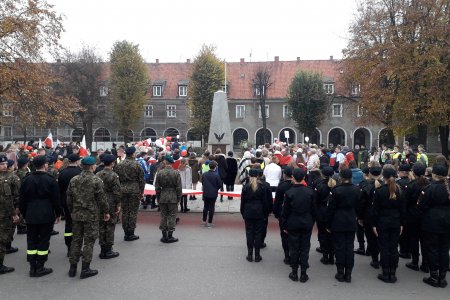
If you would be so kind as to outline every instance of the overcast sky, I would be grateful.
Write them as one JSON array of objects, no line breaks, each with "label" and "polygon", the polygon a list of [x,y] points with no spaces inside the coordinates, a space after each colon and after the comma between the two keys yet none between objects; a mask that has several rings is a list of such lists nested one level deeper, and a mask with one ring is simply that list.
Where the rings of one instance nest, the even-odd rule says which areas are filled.
[{"label": "overcast sky", "polygon": [[212,44],[216,46],[218,56],[230,62],[243,58],[247,61],[260,61],[273,60],[274,56],[279,56],[281,60],[295,60],[298,56],[302,59],[329,59],[330,54],[337,58],[342,58],[342,49],[347,45],[348,29],[356,11],[356,0],[229,0],[225,1],[207,0],[86,0],[48,0],[56,11],[65,15],[64,23],[65,31],[62,36],[61,43],[73,51],[78,51],[83,43],[95,47],[104,60],[107,60],[113,43],[118,40],[126,40],[140,45],[140,50],[146,62],[153,62],[158,59],[162,62],[182,62],[195,57],[203,44]]}]

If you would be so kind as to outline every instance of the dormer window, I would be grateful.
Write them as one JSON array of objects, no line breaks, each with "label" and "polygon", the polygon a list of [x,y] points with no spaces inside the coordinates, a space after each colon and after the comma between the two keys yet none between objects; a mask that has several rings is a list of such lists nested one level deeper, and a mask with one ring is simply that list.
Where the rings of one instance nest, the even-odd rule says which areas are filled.
[{"label": "dormer window", "polygon": [[10,103],[7,103],[3,104],[3,116],[8,117],[14,116],[13,115],[13,105]]},{"label": "dormer window", "polygon": [[179,91],[178,95],[181,97],[186,97],[187,95],[187,86],[183,85],[180,85],[179,87]]},{"label": "dormer window", "polygon": [[100,89],[100,96],[102,97],[106,97],[108,94],[108,87],[104,86],[101,86]]},{"label": "dormer window", "polygon": [[162,95],[162,85],[153,85],[153,97],[161,97]]},{"label": "dormer window", "polygon": [[327,83],[323,85],[325,93],[329,95],[334,94],[334,84]]},{"label": "dormer window", "polygon": [[352,84],[351,89],[351,94],[355,96],[360,94],[360,84]]},{"label": "dormer window", "polygon": [[259,95],[264,96],[265,94],[265,86],[263,85],[261,86],[255,85],[255,89],[254,90],[255,96],[261,96]]}]

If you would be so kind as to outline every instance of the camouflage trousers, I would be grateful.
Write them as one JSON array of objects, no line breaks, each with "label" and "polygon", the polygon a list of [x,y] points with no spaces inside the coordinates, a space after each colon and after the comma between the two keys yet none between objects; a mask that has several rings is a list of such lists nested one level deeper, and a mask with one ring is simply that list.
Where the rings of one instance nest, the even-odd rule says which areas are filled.
[{"label": "camouflage trousers", "polygon": [[4,259],[4,257],[6,253],[6,246],[9,242],[9,232],[11,225],[11,220],[10,218],[0,217],[0,263],[2,263]]},{"label": "camouflage trousers", "polygon": [[8,234],[8,243],[11,244],[14,239],[15,229],[16,231],[17,224],[16,224],[11,221],[10,222],[10,226]]},{"label": "camouflage trousers", "polygon": [[99,224],[99,242],[100,246],[110,246],[114,245],[114,234],[115,230],[116,222],[115,214],[111,214],[111,218],[110,220],[106,222],[104,221],[100,221]]},{"label": "camouflage trousers", "polygon": [[176,221],[176,217],[178,209],[178,203],[160,203],[160,217],[161,215],[160,225],[159,229],[163,231],[175,231]]},{"label": "camouflage trousers", "polygon": [[135,230],[136,226],[137,216],[139,208],[141,196],[140,194],[134,194],[129,193],[127,194],[122,194],[121,202],[122,212],[122,226],[125,233],[126,234],[131,231]]},{"label": "camouflage trousers", "polygon": [[93,248],[96,240],[99,234],[99,221],[73,221],[72,227],[73,235],[72,241],[70,249],[70,253],[69,258],[70,264],[77,264],[81,256],[83,263],[90,263],[92,259],[93,252]]}]

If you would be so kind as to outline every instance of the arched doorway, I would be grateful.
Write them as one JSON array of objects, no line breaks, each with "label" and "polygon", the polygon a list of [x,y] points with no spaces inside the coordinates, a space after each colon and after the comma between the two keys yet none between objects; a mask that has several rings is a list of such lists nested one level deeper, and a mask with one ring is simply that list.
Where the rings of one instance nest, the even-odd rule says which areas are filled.
[{"label": "arched doorway", "polygon": [[362,145],[366,146],[365,147],[370,149],[371,145],[371,132],[366,128],[358,128],[358,129],[354,131],[353,144],[353,146],[357,145],[361,146]]},{"label": "arched doorway", "polygon": [[169,128],[167,129],[166,129],[164,133],[164,137],[169,136],[173,138],[176,138],[177,135],[180,135],[178,130],[174,128]]},{"label": "arched doorway", "polygon": [[265,130],[265,135],[264,133],[264,129],[262,128],[256,132],[256,146],[263,145],[266,143],[272,143],[272,134],[270,130],[268,129]]},{"label": "arched doorway", "polygon": [[[321,140],[322,140],[321,136],[321,132],[316,128],[308,135],[304,134],[304,138],[305,138],[307,135],[309,139],[308,143],[310,144],[314,144],[317,145],[321,144]],[[303,138],[303,141],[298,141],[301,142],[305,142],[305,140]]]},{"label": "arched doorway", "polygon": [[381,146],[383,144],[387,145],[391,145],[391,146],[395,145],[395,140],[393,130],[391,129],[383,128],[379,133],[379,146]]},{"label": "arched doorway", "polygon": [[71,140],[75,142],[79,142],[81,141],[84,134],[83,128],[77,128],[72,131],[72,135],[70,136],[72,136]]},{"label": "arched doorway", "polygon": [[194,131],[196,130],[192,129],[188,129],[186,137],[187,137],[187,141],[201,141],[202,139],[202,135]]},{"label": "arched doorway", "polygon": [[[295,143],[296,141],[296,134],[294,130],[290,128],[284,128],[280,131],[279,136],[279,140],[284,143],[291,144]],[[286,133],[288,133],[289,138],[286,137]]]},{"label": "arched doorway", "polygon": [[105,128],[101,127],[96,130],[94,134],[94,142],[110,142],[111,140],[111,135],[109,130]]},{"label": "arched doorway", "polygon": [[150,138],[154,141],[157,137],[156,131],[154,129],[147,127],[142,130],[140,134],[142,140],[144,140]]},{"label": "arched doorway", "polygon": [[233,133],[233,146],[235,147],[239,147],[242,141],[248,141],[248,133],[246,129],[242,128],[237,128]]},{"label": "arched doorway", "polygon": [[346,143],[346,134],[344,130],[340,128],[334,128],[330,130],[328,134],[328,142],[329,146],[331,143],[333,146],[334,147],[338,145],[344,146]]}]

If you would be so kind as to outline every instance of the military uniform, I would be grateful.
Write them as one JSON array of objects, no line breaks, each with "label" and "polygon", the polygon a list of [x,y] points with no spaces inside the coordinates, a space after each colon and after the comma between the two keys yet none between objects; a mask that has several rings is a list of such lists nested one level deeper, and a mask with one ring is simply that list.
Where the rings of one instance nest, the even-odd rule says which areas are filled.
[{"label": "military uniform", "polygon": [[[119,176],[122,194],[121,200],[122,210],[122,225],[124,232],[126,241],[131,241],[140,238],[134,234],[136,226],[137,216],[141,198],[142,198],[145,186],[144,173],[139,163],[135,161],[133,157],[127,156],[125,160],[116,166],[114,170]],[[130,147],[126,149],[128,155],[132,150],[128,149],[135,147]]]},{"label": "military uniform", "polygon": [[[182,187],[180,174],[170,166],[168,166],[157,173],[155,183],[155,190],[159,200],[161,216],[161,220],[159,229],[161,230],[163,235],[162,242],[173,242],[178,240],[172,237],[172,235],[175,230],[177,209],[178,203],[181,199],[182,193]],[[169,162],[174,161],[166,158]]]},{"label": "military uniform", "polygon": [[120,206],[121,192],[121,188],[120,184],[119,177],[115,172],[110,169],[106,168],[96,174],[103,182],[104,186],[104,190],[108,201],[109,209],[109,213],[111,217],[109,221],[100,220],[99,225],[99,241],[102,251],[99,258],[110,258],[114,255],[113,257],[118,256],[118,252],[116,256],[114,254],[117,252],[112,252],[112,247],[114,243],[114,236],[115,226],[117,219],[116,209]]},{"label": "military uniform", "polygon": [[[93,248],[99,232],[99,217],[109,213],[109,208],[102,180],[93,173],[89,171],[84,171],[79,175],[75,176],[70,182],[67,194],[67,205],[73,221],[73,238],[70,250],[69,260],[71,265],[71,272],[74,268],[73,276],[69,273],[72,278],[76,273],[76,266],[81,256],[82,258],[82,272],[79,278],[84,278],[98,274],[95,270],[90,270],[89,266],[92,259]],[[95,164],[95,158],[90,157],[83,159],[82,163],[90,166],[92,158],[92,165]]]},{"label": "military uniform", "polygon": [[[19,213],[19,197],[18,197],[20,185],[20,181],[19,177],[15,175],[12,171],[9,171],[10,175],[10,179],[13,183],[14,189],[13,194],[14,192],[13,200],[14,198],[14,206],[16,210],[16,213],[20,214]],[[15,252],[19,251],[18,250],[18,248],[12,246],[12,242],[14,239],[14,235],[16,228],[17,224],[12,222],[9,231],[8,242],[6,246],[6,248],[7,254]]]}]

